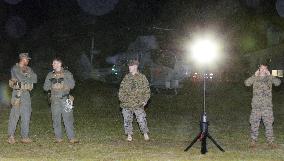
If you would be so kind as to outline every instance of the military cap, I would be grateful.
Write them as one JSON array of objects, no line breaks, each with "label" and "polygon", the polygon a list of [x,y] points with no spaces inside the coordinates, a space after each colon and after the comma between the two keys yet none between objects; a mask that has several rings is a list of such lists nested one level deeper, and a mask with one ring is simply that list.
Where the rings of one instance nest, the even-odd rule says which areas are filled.
[{"label": "military cap", "polygon": [[19,55],[19,59],[27,58],[25,59],[32,59],[29,57],[29,53],[20,53]]}]

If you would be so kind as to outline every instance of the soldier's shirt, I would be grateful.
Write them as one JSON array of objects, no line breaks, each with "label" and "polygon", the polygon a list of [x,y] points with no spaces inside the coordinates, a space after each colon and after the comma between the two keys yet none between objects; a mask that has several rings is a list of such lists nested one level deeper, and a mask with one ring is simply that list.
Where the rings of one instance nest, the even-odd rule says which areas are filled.
[{"label": "soldier's shirt", "polygon": [[266,106],[272,106],[272,85],[279,86],[281,82],[280,79],[277,78],[273,76],[269,75],[270,76],[253,76],[249,78],[245,81],[245,85],[248,86],[254,85],[253,86],[253,94],[252,103],[253,105]]},{"label": "soldier's shirt", "polygon": [[37,76],[30,67],[27,66],[26,69],[27,67],[26,71],[23,71],[21,67],[20,67],[18,63],[12,67],[11,72],[11,79],[17,80],[18,81],[24,84],[25,83],[31,83],[29,84],[37,83]]},{"label": "soldier's shirt", "polygon": [[[49,72],[47,76],[46,77],[44,84],[44,90],[47,91],[51,90],[51,96],[54,97],[58,98],[62,98],[63,95],[69,94],[70,90],[74,88],[75,84],[75,81],[71,72],[67,70],[63,70],[59,72]],[[60,82],[54,83],[53,84],[52,79],[60,80]],[[57,89],[53,87],[59,87],[60,86],[63,88],[59,89],[59,88]]]},{"label": "soldier's shirt", "polygon": [[147,102],[149,100],[150,96],[150,90],[149,83],[146,77],[142,73],[138,72],[137,74],[133,75],[130,73],[125,76],[120,85],[119,94],[119,99],[121,103],[120,106],[123,108],[131,108],[142,107],[143,102]]},{"label": "soldier's shirt", "polygon": [[[27,66],[24,71],[17,62],[11,69],[11,80],[13,80],[21,84],[19,87],[19,85],[9,84],[11,88],[13,88],[12,98],[11,99],[11,103],[13,107],[19,107],[21,102],[21,104],[31,104],[30,103],[30,95],[29,91],[32,90],[32,85],[35,83],[37,83],[37,76],[30,67]],[[29,109],[30,107],[30,105],[29,105]],[[22,99],[17,99],[20,98]]]}]

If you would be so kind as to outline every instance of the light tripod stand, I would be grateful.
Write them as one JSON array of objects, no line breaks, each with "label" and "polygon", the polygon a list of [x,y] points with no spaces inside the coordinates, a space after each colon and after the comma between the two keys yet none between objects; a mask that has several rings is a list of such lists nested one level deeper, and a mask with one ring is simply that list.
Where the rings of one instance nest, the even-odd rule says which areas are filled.
[{"label": "light tripod stand", "polygon": [[207,120],[206,109],[206,82],[207,76],[204,71],[203,80],[203,111],[201,115],[200,124],[200,131],[196,137],[194,139],[188,146],[184,151],[188,151],[197,141],[198,140],[202,141],[201,142],[201,154],[205,154],[208,152],[207,147],[207,138],[209,138],[222,152],[226,152],[225,151],[213,138],[209,133],[208,129],[209,123]]}]

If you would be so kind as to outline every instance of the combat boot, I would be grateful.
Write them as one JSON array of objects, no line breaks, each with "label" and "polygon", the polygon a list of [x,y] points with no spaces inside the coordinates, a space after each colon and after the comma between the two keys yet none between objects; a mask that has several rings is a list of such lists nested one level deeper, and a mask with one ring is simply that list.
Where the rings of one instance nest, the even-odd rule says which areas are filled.
[{"label": "combat boot", "polygon": [[127,137],[127,141],[131,142],[133,139],[131,135],[128,135]]},{"label": "combat boot", "polygon": [[16,142],[15,138],[13,137],[15,136],[10,136],[7,141],[9,144],[15,144]]},{"label": "combat boot", "polygon": [[144,140],[147,141],[150,139],[147,133],[144,133]]},{"label": "combat boot", "polygon": [[256,141],[255,140],[251,140],[250,145],[249,143],[249,148],[253,149],[256,148],[257,144],[256,146]]},{"label": "combat boot", "polygon": [[55,143],[62,143],[63,141],[64,140],[60,138],[56,138]]},{"label": "combat boot", "polygon": [[23,138],[21,141],[21,143],[28,144],[32,142],[33,141],[29,138]]},{"label": "combat boot", "polygon": [[73,138],[68,141],[72,144],[80,143],[79,142],[79,140],[78,140],[74,138]]}]

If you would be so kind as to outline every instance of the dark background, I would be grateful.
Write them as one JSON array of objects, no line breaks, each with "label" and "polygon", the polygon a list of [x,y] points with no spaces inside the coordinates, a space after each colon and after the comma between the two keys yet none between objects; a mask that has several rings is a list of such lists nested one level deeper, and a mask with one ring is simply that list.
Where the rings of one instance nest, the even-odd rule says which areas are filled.
[{"label": "dark background", "polygon": [[95,67],[105,67],[109,65],[105,63],[105,57],[127,50],[128,45],[141,35],[155,35],[158,39],[161,49],[174,49],[183,52],[182,47],[183,42],[190,38],[191,33],[197,30],[207,29],[211,29],[219,33],[226,42],[227,65],[226,69],[236,74],[241,73],[246,71],[247,62],[243,55],[254,51],[270,47],[267,41],[266,30],[270,25],[277,26],[281,31],[284,26],[284,21],[278,14],[275,8],[276,0],[242,0],[238,1],[234,0],[120,0],[108,14],[98,15],[91,14],[83,10],[77,0],[0,0],[0,60],[1,73],[5,74],[9,74],[10,67],[17,61],[19,52],[29,52],[33,58],[30,65],[35,66],[39,63],[45,63],[49,64],[53,56],[61,56],[66,64],[72,69],[79,55],[90,52],[91,44],[91,37],[94,36],[95,48],[102,52],[95,59]]}]

